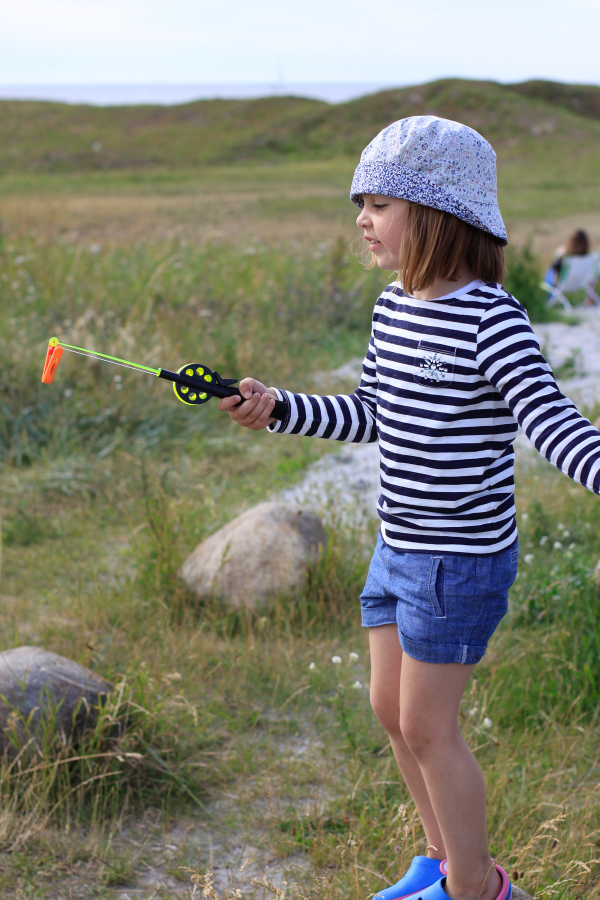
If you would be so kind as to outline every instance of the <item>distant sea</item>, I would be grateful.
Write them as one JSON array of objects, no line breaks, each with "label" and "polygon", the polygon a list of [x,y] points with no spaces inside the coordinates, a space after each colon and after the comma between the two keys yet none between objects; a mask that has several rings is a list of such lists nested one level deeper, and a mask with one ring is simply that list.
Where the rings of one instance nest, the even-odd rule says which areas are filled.
[{"label": "distant sea", "polygon": [[270,84],[169,84],[83,85],[0,85],[0,99],[40,100],[101,106],[110,106],[151,104],[168,105],[185,103],[202,99],[248,99],[278,95],[282,96],[291,95],[312,98],[334,103],[340,103],[385,89],[391,85],[357,83],[347,84],[288,83]]}]

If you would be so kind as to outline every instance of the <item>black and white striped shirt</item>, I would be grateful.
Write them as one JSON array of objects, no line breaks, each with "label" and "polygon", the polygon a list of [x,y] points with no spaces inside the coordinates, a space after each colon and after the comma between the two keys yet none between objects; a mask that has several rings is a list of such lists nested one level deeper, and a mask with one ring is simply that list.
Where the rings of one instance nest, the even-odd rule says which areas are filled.
[{"label": "black and white striped shirt", "polygon": [[385,543],[398,550],[491,555],[511,545],[516,537],[514,494],[514,443],[518,422],[534,447],[554,466],[595,493],[600,493],[600,433],[559,390],[522,306],[500,286],[476,281],[449,295],[428,301],[411,298],[395,285],[388,286],[378,299],[374,310],[372,334],[359,386],[353,395],[321,396],[278,392],[289,405],[289,417],[270,426],[272,431],[360,443],[379,441],[381,490],[378,506]]}]

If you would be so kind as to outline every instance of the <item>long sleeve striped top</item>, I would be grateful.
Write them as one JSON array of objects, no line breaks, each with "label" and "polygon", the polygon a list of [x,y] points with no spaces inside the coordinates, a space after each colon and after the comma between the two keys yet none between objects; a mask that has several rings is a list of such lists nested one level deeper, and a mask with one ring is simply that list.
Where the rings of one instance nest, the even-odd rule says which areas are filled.
[{"label": "long sleeve striped top", "polygon": [[516,538],[513,443],[519,424],[534,447],[554,466],[595,493],[600,493],[600,433],[559,390],[522,305],[499,285],[475,281],[454,293],[428,302],[405,295],[397,285],[388,285],[375,304],[371,337],[360,384],[353,395],[321,396],[277,391],[290,408],[287,418],[270,426],[271,431],[359,443],[379,441],[381,493],[377,504],[385,542],[397,550],[487,555],[509,547]]}]

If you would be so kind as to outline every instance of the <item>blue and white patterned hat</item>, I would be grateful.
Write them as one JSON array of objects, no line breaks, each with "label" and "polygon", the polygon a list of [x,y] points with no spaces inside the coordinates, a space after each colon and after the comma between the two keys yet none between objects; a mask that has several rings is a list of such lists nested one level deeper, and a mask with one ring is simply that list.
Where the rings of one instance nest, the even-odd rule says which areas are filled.
[{"label": "blue and white patterned hat", "polygon": [[376,194],[404,199],[451,213],[458,218],[499,238],[508,243],[505,227],[497,204],[496,173],[496,155],[490,144],[474,130],[460,123],[433,116],[414,116],[397,121],[380,132],[363,151],[352,181],[350,198],[359,208],[363,206],[362,194]]}]

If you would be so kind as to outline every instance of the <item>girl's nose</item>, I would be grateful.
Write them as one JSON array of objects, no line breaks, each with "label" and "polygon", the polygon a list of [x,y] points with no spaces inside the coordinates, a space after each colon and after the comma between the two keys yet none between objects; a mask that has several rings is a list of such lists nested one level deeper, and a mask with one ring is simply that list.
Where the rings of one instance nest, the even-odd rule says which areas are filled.
[{"label": "girl's nose", "polygon": [[367,227],[369,218],[363,206],[362,210],[357,217],[356,222],[357,226],[363,228]]}]

